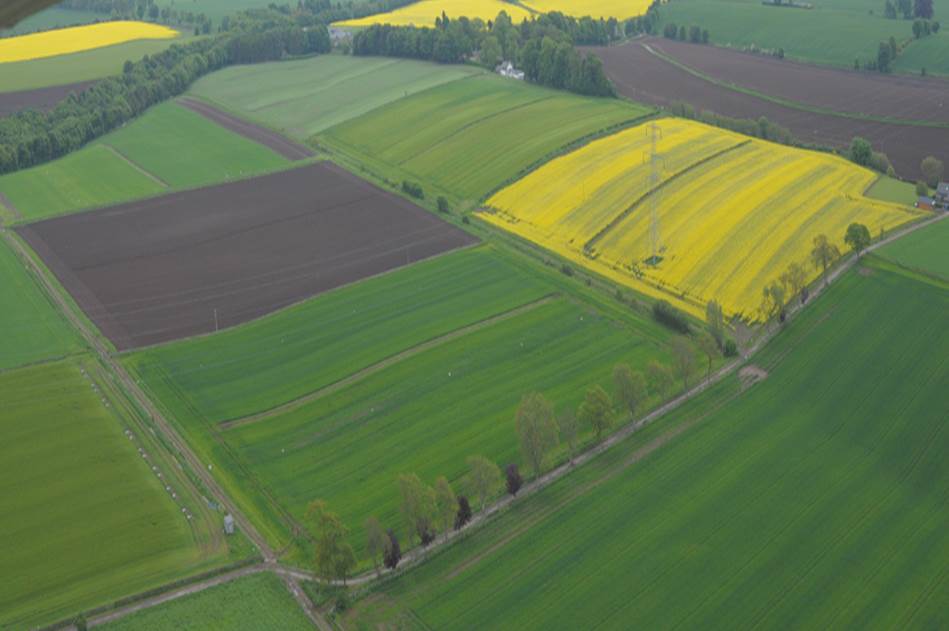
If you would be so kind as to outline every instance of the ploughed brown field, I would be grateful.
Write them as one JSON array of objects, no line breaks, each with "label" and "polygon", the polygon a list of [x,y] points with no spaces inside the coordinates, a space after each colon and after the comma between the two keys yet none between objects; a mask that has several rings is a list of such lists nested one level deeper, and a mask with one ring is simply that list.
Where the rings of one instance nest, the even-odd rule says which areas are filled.
[{"label": "ploughed brown field", "polygon": [[31,109],[42,111],[46,111],[51,109],[60,102],[65,99],[72,93],[80,93],[92,85],[95,81],[77,83],[15,92],[6,92],[0,93],[0,117],[8,116],[22,110]]},{"label": "ploughed brown field", "polygon": [[[658,106],[668,106],[678,101],[687,103],[698,109],[736,118],[756,119],[762,116],[789,129],[800,142],[840,149],[847,148],[855,135],[867,138],[877,150],[886,153],[898,175],[907,179],[917,179],[920,175],[920,161],[930,154],[949,164],[949,128],[908,125],[861,120],[830,114],[817,113],[785,106],[766,99],[736,91],[696,76],[649,52],[644,45],[655,45],[656,39],[609,47],[595,47],[588,49],[602,58],[606,72],[620,93],[634,100]],[[711,59],[706,63],[714,65],[719,56],[727,53],[726,59],[737,53],[712,47],[694,45]],[[769,64],[772,60],[741,54]],[[802,84],[801,89],[806,92],[812,90]],[[822,68],[814,72],[826,72]]]},{"label": "ploughed brown field", "polygon": [[814,66],[771,57],[665,39],[654,38],[649,40],[649,45],[693,69],[719,80],[776,97],[838,112],[862,114],[906,120],[949,123],[949,80],[935,77],[917,77],[846,70]]},{"label": "ploughed brown field", "polygon": [[121,350],[161,343],[243,323],[322,292],[475,242],[474,238],[402,198],[382,190],[329,163],[319,163],[271,175],[124,204],[95,211],[61,217],[17,228],[101,331]]}]

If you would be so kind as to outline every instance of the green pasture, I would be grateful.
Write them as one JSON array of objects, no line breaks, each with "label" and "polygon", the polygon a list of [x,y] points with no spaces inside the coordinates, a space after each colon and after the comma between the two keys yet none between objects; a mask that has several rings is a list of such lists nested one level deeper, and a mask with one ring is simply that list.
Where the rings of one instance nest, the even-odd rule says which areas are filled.
[{"label": "green pasture", "polygon": [[344,619],[344,628],[459,628],[524,629],[806,628],[933,629],[949,625],[945,604],[949,598],[949,504],[949,432],[946,425],[949,343],[941,317],[949,308],[948,287],[873,268],[848,273],[775,339],[754,361],[768,378],[743,393],[735,375],[540,493],[521,503],[456,545],[364,598]]},{"label": "green pasture", "polygon": [[647,115],[651,110],[620,100],[577,96],[491,75],[481,75],[449,83],[399,100],[329,129],[317,140],[370,165],[382,165],[400,180],[404,177],[432,184],[461,199],[478,199],[570,144],[586,136]]},{"label": "green pasture", "polygon": [[489,248],[484,247],[452,253],[352,285],[346,286],[253,322],[212,335],[188,339],[126,355],[125,362],[177,418],[192,417],[212,422],[237,418],[276,407],[338,381],[358,371],[432,339],[524,305],[554,291],[552,286],[530,275]]},{"label": "green pasture", "polygon": [[881,175],[877,181],[869,187],[865,193],[868,197],[890,202],[912,206],[915,202],[917,198],[914,184],[906,182],[890,177]]},{"label": "green pasture", "polygon": [[77,53],[35,60],[0,64],[0,92],[13,92],[93,80],[121,74],[124,63],[128,60],[136,61],[147,55],[154,54],[164,50],[173,44],[187,43],[192,37],[185,34],[179,38],[160,40],[139,40]]},{"label": "green pasture", "polygon": [[0,303],[4,304],[0,312],[0,327],[4,340],[0,348],[0,371],[37,361],[65,356],[79,351],[82,347],[79,337],[37,284],[20,260],[4,240],[0,237]]},{"label": "green pasture", "polygon": [[[864,0],[810,0],[814,7],[810,10],[763,5],[759,0],[671,0],[661,8],[662,25],[669,23],[688,26],[696,25],[709,30],[711,42],[716,45],[742,48],[754,45],[763,49],[783,48],[787,57],[809,62],[850,68],[858,57],[863,62],[876,57],[879,43],[893,36],[900,42],[912,39],[912,22],[900,19],[890,20],[883,17],[884,3]],[[929,55],[924,51],[932,46],[931,52],[945,48],[937,44],[924,44],[918,54],[914,49],[919,43],[913,43],[905,53],[906,57],[898,61],[897,68],[920,71],[916,58],[928,60],[929,71],[949,73],[949,55]]]},{"label": "green pasture", "polygon": [[930,226],[918,230],[889,244],[878,250],[876,254],[909,269],[937,276],[949,281],[949,219],[943,219]]},{"label": "green pasture", "polygon": [[[924,69],[930,74],[949,75],[949,32],[941,29],[938,34],[914,41],[900,53],[894,65],[896,70],[909,73],[920,73]],[[936,14],[936,19],[945,21],[945,15]]]},{"label": "green pasture", "polygon": [[34,32],[85,24],[108,18],[108,14],[103,14],[90,11],[64,9],[53,6],[23,20],[11,29],[0,29],[0,37],[12,36]]},{"label": "green pasture", "polygon": [[266,8],[271,2],[267,0],[156,0],[156,4],[162,7],[167,6],[182,11],[188,11],[198,14],[203,13],[213,20],[215,28],[219,25],[221,18],[229,15],[233,15],[243,10],[257,8]]},{"label": "green pasture", "polygon": [[151,631],[258,631],[264,629],[279,629],[283,631],[308,630],[314,628],[281,580],[273,573],[259,573],[213,587],[158,606],[146,609],[121,619],[96,627],[104,631],[137,631],[145,628]]},{"label": "green pasture", "polygon": [[445,65],[393,58],[324,55],[306,59],[232,67],[207,75],[192,86],[191,93],[246,118],[251,119],[305,141],[318,132],[397,100],[438,85],[483,72],[473,66]]},{"label": "green pasture", "polygon": [[100,399],[107,395],[80,371],[81,365],[91,372],[93,363],[69,361],[0,373],[3,404],[0,408],[0,486],[0,566],[0,628],[32,628],[155,586],[203,566],[217,553],[198,539],[199,523],[187,521],[135,446],[124,434],[124,420],[116,410],[119,404],[111,397],[107,408]]},{"label": "green pasture", "polygon": [[229,131],[174,102],[167,102],[152,108],[133,122],[58,160],[28,169],[0,176],[0,190],[28,221],[70,212],[119,203],[168,191],[219,183],[289,166],[290,162],[264,146]]}]

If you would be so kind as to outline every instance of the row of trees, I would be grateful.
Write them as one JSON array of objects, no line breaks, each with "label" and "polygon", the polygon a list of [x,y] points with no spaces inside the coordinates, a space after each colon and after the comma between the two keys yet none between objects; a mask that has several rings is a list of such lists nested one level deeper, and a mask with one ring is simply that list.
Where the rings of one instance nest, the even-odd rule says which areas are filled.
[{"label": "row of trees", "polygon": [[685,25],[679,26],[673,23],[667,23],[663,29],[663,36],[669,39],[684,41],[688,41],[692,43],[696,43],[709,44],[709,31],[696,25],[692,25],[687,29]]},{"label": "row of trees", "polygon": [[273,22],[258,23],[245,18],[242,29],[183,45],[172,45],[169,49],[135,62],[126,61],[122,75],[102,80],[79,94],[73,94],[48,112],[22,111],[0,120],[0,174],[32,166],[63,156],[132,119],[149,107],[184,92],[195,79],[229,64],[275,60],[285,56],[328,52],[331,46],[326,27],[300,28],[285,21],[271,28]]},{"label": "row of trees", "polygon": [[869,141],[861,137],[854,137],[847,153],[850,160],[859,165],[873,169],[877,171],[892,176],[896,174],[887,156],[881,152],[875,151]]},{"label": "row of trees", "polygon": [[884,7],[884,17],[891,19],[897,19],[900,15],[904,19],[908,20],[913,18],[932,19],[934,13],[932,0],[885,0]]},{"label": "row of trees", "polygon": [[154,0],[67,0],[58,6],[69,9],[88,11],[107,15],[114,19],[129,19],[146,20],[174,25],[183,25],[194,26],[196,34],[209,34],[212,29],[212,20],[203,13],[183,10],[179,11],[172,6],[158,6]]},{"label": "row of trees", "polygon": [[707,111],[698,110],[688,103],[680,101],[674,101],[669,106],[669,111],[677,116],[703,122],[711,125],[767,140],[791,146],[801,146],[790,130],[771,121],[766,117],[762,116],[757,119],[746,119],[734,118]]},{"label": "row of trees", "polygon": [[461,63],[468,60],[477,60],[492,70],[501,60],[510,60],[523,70],[527,80],[543,85],[587,95],[614,96],[615,92],[606,76],[599,58],[589,54],[583,55],[576,50],[575,44],[611,41],[613,34],[622,32],[614,20],[577,19],[558,13],[545,14],[515,25],[503,10],[492,23],[464,17],[453,19],[444,14],[437,19],[435,28],[407,26],[374,25],[357,33],[353,39],[352,50],[354,55],[378,55],[429,60],[441,63]]}]

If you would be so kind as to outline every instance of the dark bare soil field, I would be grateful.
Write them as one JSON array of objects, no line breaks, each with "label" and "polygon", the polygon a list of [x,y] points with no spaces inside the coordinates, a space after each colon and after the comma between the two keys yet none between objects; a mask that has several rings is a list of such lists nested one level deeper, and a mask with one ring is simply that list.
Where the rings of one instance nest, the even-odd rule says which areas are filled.
[{"label": "dark bare soil field", "polygon": [[270,175],[57,218],[16,228],[65,286],[83,310],[120,351],[205,333],[246,322],[327,290],[474,242],[474,238],[400,197],[377,188],[334,165],[323,162]]},{"label": "dark bare soil field", "polygon": [[202,101],[187,97],[183,97],[177,101],[182,105],[204,116],[210,120],[229,130],[266,146],[289,160],[301,160],[315,155],[310,149],[292,141],[275,132],[233,116]]},{"label": "dark bare soil field", "polygon": [[820,67],[743,52],[664,39],[655,38],[648,40],[649,45],[690,68],[719,80],[779,98],[833,111],[907,120],[949,123],[949,81],[939,78],[928,78],[852,71]]},{"label": "dark bare soil field", "polygon": [[4,117],[29,108],[42,111],[49,110],[73,93],[78,93],[83,91],[94,83],[94,81],[89,81],[72,84],[24,91],[0,93],[0,117]]},{"label": "dark bare soil field", "polygon": [[[608,75],[620,93],[634,100],[658,106],[667,106],[677,101],[686,102],[699,109],[737,118],[756,119],[763,116],[789,129],[801,142],[840,149],[847,147],[855,135],[869,139],[875,148],[887,154],[898,174],[905,179],[917,179],[920,175],[919,163],[926,155],[933,155],[949,164],[949,128],[937,128],[860,120],[829,114],[821,114],[790,107],[720,86],[692,74],[649,52],[640,41],[624,45],[589,49],[601,57]],[[717,49],[704,47],[713,55]]]}]

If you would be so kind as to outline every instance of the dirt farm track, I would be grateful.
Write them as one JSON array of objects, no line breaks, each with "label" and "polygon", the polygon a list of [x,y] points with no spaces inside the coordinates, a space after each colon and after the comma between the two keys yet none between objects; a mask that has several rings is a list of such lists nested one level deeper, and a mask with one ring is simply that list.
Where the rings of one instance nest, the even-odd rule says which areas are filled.
[{"label": "dirt farm track", "polygon": [[[913,180],[920,176],[920,161],[930,154],[949,164],[949,127],[929,126],[924,121],[945,125],[949,120],[949,90],[943,91],[946,81],[896,77],[880,77],[847,71],[818,68],[717,48],[649,38],[620,46],[589,48],[603,60],[606,71],[620,93],[634,100],[667,107],[677,101],[688,103],[698,109],[736,118],[756,119],[762,116],[787,128],[802,142],[841,149],[848,146],[854,136],[868,138],[875,148],[886,153],[899,176]],[[796,101],[801,106],[792,107],[721,85],[695,75],[650,52],[647,45],[694,70],[720,81],[763,93],[778,99]],[[856,118],[847,115],[883,116],[921,123],[903,124]],[[830,109],[841,114],[814,112],[806,108]]]},{"label": "dirt farm track", "polygon": [[120,351],[209,332],[249,321],[324,291],[474,242],[474,238],[400,197],[384,191],[331,164],[319,163],[266,176],[134,202],[81,214],[69,215],[17,228],[18,233],[34,248],[84,311]]}]

